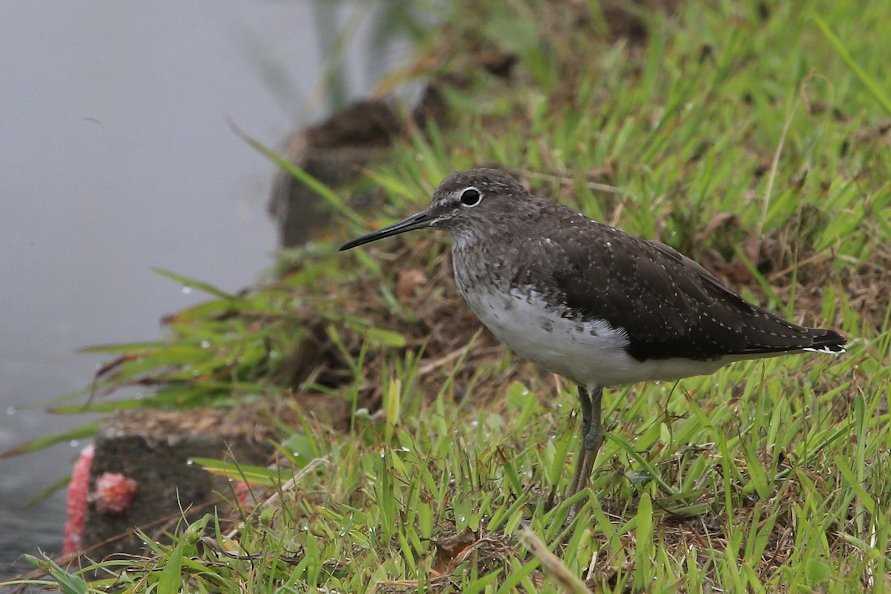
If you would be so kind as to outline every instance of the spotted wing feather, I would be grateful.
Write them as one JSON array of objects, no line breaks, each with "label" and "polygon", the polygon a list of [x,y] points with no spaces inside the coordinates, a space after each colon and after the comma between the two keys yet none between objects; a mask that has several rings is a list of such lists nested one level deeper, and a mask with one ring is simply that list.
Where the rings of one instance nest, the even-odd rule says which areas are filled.
[{"label": "spotted wing feather", "polygon": [[[564,216],[550,219],[557,222],[552,229],[539,228],[525,251],[524,267],[518,268],[514,282],[539,283],[544,292],[563,305],[565,313],[589,320],[605,320],[614,328],[622,328],[628,336],[627,352],[637,360],[681,357],[704,360],[730,355],[757,356],[804,350],[842,351],[845,340],[842,336],[831,330],[805,328],[788,322],[768,311],[747,302],[698,264],[662,243],[635,238],[616,229],[585,218],[567,209]],[[549,259],[547,266],[536,265]]]}]

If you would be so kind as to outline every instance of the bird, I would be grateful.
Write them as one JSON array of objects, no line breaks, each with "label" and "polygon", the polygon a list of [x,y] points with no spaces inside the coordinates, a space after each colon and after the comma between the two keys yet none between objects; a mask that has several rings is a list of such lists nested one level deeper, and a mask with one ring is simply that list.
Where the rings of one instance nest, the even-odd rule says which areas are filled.
[{"label": "bird", "polygon": [[528,192],[519,179],[504,169],[476,168],[449,174],[434,191],[429,207],[399,222],[349,241],[340,247],[342,251],[413,230],[438,228],[451,234],[453,272],[456,286],[469,308],[498,340],[520,356],[576,383],[581,416],[579,450],[567,498],[588,486],[598,451],[604,439],[601,403],[604,388],[657,380],[670,380],[710,374],[733,362],[806,352],[838,354],[845,351],[846,338],[834,330],[798,326],[746,300],[693,260],[662,242],[634,237],[613,226],[601,223],[549,198]]}]

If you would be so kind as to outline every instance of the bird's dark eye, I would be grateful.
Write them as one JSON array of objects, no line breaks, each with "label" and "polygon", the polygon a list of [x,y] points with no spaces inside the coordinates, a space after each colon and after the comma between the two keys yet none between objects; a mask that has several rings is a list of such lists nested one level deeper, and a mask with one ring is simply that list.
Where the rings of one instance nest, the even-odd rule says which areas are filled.
[{"label": "bird's dark eye", "polygon": [[461,194],[460,200],[463,205],[468,207],[472,207],[477,205],[480,203],[482,196],[480,192],[475,188],[471,187],[463,190]]}]

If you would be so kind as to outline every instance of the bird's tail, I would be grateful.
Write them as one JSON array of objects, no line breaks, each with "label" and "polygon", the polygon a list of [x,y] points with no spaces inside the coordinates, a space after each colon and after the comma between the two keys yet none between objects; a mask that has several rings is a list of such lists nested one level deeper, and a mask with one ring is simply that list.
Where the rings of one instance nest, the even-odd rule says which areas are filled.
[{"label": "bird's tail", "polygon": [[808,335],[812,341],[810,346],[802,350],[830,354],[840,354],[845,352],[846,338],[834,330],[822,329],[808,329]]}]

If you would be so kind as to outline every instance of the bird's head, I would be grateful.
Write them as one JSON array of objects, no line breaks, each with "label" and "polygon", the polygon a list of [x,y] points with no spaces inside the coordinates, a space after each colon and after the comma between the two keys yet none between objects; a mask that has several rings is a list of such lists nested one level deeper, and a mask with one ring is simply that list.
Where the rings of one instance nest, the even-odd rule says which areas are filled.
[{"label": "bird's head", "polygon": [[464,229],[480,228],[497,223],[507,214],[515,210],[529,194],[517,179],[501,169],[477,168],[451,174],[435,190],[429,207],[394,224],[350,241],[340,247],[341,251],[346,250],[387,237],[418,229],[429,228],[447,229],[458,235]]}]

